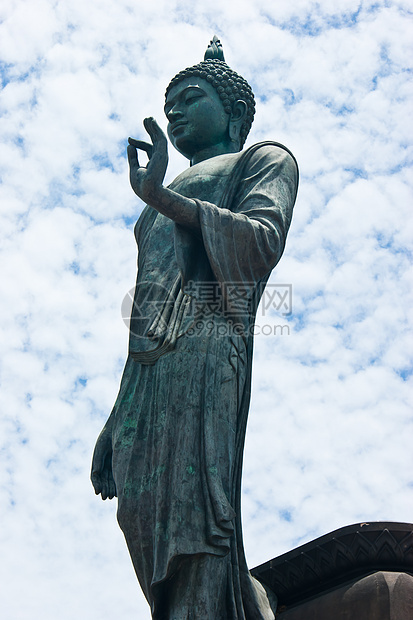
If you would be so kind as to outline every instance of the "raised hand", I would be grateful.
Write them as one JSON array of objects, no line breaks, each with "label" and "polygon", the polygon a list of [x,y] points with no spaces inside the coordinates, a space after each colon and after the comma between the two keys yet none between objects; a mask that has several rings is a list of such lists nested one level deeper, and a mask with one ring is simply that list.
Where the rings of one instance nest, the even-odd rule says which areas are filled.
[{"label": "raised hand", "polygon": [[106,428],[104,428],[97,441],[93,455],[91,477],[92,484],[97,495],[100,494],[103,500],[110,499],[117,496],[116,487],[112,471],[112,441],[111,432]]},{"label": "raised hand", "polygon": [[[152,141],[152,144],[130,138],[127,150],[130,170],[130,181],[133,191],[145,202],[150,203],[156,201],[157,196],[162,188],[162,184],[164,179],[168,163],[167,138],[157,123],[154,118],[150,117],[143,120],[144,126]],[[137,148],[147,153],[149,160],[146,166],[139,165]]]}]

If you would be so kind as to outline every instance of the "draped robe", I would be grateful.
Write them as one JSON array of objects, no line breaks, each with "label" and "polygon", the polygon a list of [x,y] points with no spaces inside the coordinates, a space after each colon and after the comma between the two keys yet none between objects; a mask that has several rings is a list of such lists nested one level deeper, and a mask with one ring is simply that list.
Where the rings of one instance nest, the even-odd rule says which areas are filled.
[{"label": "draped robe", "polygon": [[225,565],[225,593],[221,607],[210,616],[206,610],[198,617],[220,620],[260,620],[274,618],[265,590],[249,575],[242,544],[240,501],[242,457],[250,395],[254,319],[258,302],[270,273],[282,255],[297,191],[298,171],[295,159],[284,146],[264,141],[240,153],[221,155],[196,164],[178,176],[169,187],[180,194],[196,200],[199,212],[200,230],[186,229],[147,205],[137,222],[135,233],[138,249],[138,273],[130,326],[129,352],[118,396],[111,415],[113,455],[112,465],[118,496],[118,521],[124,533],[138,579],[151,608],[153,619],[169,619],[167,606],[174,575],[178,574],[183,561],[204,557],[221,558]]}]

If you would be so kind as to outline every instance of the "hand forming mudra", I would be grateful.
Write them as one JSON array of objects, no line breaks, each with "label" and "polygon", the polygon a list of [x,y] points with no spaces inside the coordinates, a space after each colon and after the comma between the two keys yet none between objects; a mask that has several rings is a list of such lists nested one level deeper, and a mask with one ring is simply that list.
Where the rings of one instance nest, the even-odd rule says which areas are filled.
[{"label": "hand forming mudra", "polygon": [[[192,228],[199,228],[199,220],[197,206],[195,201],[164,187],[163,183],[168,163],[167,138],[153,117],[144,119],[143,124],[151,139],[153,144],[131,138],[128,139],[129,143],[127,149],[130,172],[130,182],[133,190],[139,198],[162,214],[179,224]],[[138,156],[137,149],[145,151],[149,158],[146,166],[140,166]]]},{"label": "hand forming mudra", "polygon": [[[162,186],[166,171],[168,162],[167,139],[164,133],[153,117],[144,118],[143,124],[152,141],[152,144],[131,138],[128,139],[129,144],[127,149],[130,172],[130,181],[133,191],[145,202],[149,204],[158,198],[160,190]],[[146,166],[141,166],[139,163],[137,149],[145,151],[148,157],[148,162]]]}]

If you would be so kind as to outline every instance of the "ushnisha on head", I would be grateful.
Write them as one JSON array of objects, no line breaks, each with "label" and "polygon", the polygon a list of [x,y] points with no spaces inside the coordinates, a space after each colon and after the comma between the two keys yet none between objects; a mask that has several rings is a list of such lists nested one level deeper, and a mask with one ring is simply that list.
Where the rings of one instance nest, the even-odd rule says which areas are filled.
[{"label": "ushnisha on head", "polygon": [[239,139],[241,149],[246,139],[252,124],[255,112],[255,102],[254,95],[250,86],[244,78],[230,68],[225,62],[221,44],[218,38],[215,35],[205,53],[204,60],[198,64],[180,71],[171,81],[166,90],[165,97],[166,100],[171,89],[186,78],[199,78],[205,80],[215,89],[219,96],[223,105],[224,111],[229,115],[232,113],[234,104],[240,100],[245,102],[246,106],[246,113],[240,131]]}]

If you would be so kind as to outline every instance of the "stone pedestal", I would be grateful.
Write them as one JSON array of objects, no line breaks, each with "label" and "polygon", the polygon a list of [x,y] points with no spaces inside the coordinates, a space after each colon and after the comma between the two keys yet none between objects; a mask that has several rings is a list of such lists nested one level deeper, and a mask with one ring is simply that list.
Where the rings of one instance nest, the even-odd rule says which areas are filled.
[{"label": "stone pedestal", "polygon": [[353,525],[335,531],[285,554],[252,570],[252,574],[278,595],[279,601],[276,620],[413,620],[413,524],[379,522]]},{"label": "stone pedestal", "polygon": [[413,620],[413,577],[405,573],[380,571],[318,596],[314,599],[302,603],[277,613],[277,620]]}]

